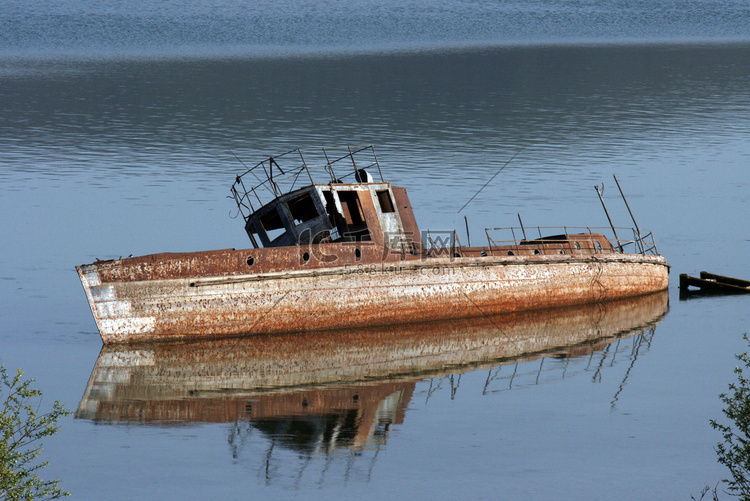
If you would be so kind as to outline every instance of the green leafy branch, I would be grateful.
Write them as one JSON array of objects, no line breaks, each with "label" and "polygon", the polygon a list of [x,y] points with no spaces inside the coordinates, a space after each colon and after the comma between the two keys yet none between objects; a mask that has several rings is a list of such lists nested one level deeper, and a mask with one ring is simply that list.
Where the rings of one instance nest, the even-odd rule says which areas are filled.
[{"label": "green leafy branch", "polygon": [[[738,381],[729,384],[729,392],[721,394],[720,398],[725,405],[723,412],[732,424],[721,424],[714,420],[710,421],[711,426],[722,434],[723,441],[717,444],[716,449],[718,461],[729,469],[732,479],[723,479],[727,486],[728,493],[738,497],[744,501],[750,501],[750,380],[747,375],[750,370],[750,356],[747,351],[735,357],[742,364],[733,369]],[[746,333],[742,338],[750,344]]]},{"label": "green leafy branch", "polygon": [[[22,370],[18,369],[15,376],[10,377],[4,365],[0,365],[0,399],[7,392],[0,409],[0,501],[10,500],[55,499],[70,495],[58,488],[59,480],[46,481],[39,478],[37,472],[49,464],[45,462],[37,462],[42,452],[41,440],[58,432],[57,421],[62,417],[70,414],[58,400],[54,402],[52,410],[46,413],[39,413],[42,394],[41,390],[31,387],[34,379],[24,379]],[[38,398],[40,403],[34,405]]]}]

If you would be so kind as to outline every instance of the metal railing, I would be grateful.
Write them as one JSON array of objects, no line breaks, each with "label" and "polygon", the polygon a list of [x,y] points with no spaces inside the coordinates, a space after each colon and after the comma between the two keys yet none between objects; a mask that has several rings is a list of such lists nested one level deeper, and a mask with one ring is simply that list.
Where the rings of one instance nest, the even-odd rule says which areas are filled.
[{"label": "metal railing", "polygon": [[281,195],[310,184],[333,183],[355,183],[368,181],[361,172],[365,170],[374,179],[372,166],[376,168],[380,182],[384,182],[383,175],[372,145],[357,147],[335,148],[295,149],[265,159],[238,175],[230,190],[241,214],[246,219],[259,208]]},{"label": "metal railing", "polygon": [[[597,233],[605,236],[618,252],[632,254],[646,254],[659,255],[652,232],[648,230],[641,230],[640,233],[633,228],[563,227],[525,227],[518,227],[486,228],[485,232],[490,250],[494,247],[509,246],[518,246],[526,244],[556,244],[565,241],[570,234],[590,234]],[[632,239],[623,239],[611,234],[619,232],[624,233],[632,232]],[[492,233],[504,232],[501,237],[493,237]]]}]

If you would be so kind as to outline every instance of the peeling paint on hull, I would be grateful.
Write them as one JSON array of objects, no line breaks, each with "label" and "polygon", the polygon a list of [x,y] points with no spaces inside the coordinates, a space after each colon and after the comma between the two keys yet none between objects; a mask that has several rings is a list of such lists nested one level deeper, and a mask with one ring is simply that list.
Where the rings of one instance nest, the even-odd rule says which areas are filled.
[{"label": "peeling paint on hull", "polygon": [[[121,343],[339,329],[477,316],[605,301],[648,294],[668,288],[668,266],[664,257],[624,254],[603,254],[594,256],[502,256],[414,259],[362,262],[358,265],[297,267],[289,271],[269,271],[251,274],[225,270],[191,276],[184,272],[180,278],[166,278],[169,274],[134,277],[120,269],[128,265],[128,260],[95,263],[77,268],[104,343]],[[196,263],[218,252],[186,255],[161,255],[154,269],[180,269],[182,262]],[[223,251],[227,261],[243,259],[242,251]],[[143,269],[139,261],[133,268]]]}]

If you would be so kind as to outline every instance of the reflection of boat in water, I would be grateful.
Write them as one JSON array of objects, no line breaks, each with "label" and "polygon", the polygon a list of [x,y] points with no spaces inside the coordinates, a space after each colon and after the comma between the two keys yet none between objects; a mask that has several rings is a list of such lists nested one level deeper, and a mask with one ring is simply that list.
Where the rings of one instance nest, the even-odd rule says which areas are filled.
[{"label": "reflection of boat in water", "polygon": [[[403,423],[408,405],[418,396],[433,399],[449,390],[454,399],[463,373],[486,369],[485,394],[573,376],[585,370],[599,380],[602,371],[611,371],[623,338],[631,336],[632,351],[617,360],[628,364],[620,391],[642,345],[649,343],[652,330],[668,309],[668,293],[664,292],[630,299],[569,308],[348,332],[270,335],[258,337],[182,343],[103,346],[75,417],[100,423],[172,426],[187,423],[230,423],[227,438],[233,461],[246,463],[265,483],[299,483],[302,478],[342,478],[369,479],[378,454],[385,444],[392,426]],[[428,378],[429,389],[417,383]]]},{"label": "reflection of boat in water", "polygon": [[414,324],[348,332],[273,335],[244,338],[179,343],[103,346],[76,417],[101,422],[167,423],[172,422],[231,422],[247,419],[269,428],[272,421],[303,418],[310,423],[319,417],[343,419],[349,432],[348,447],[363,447],[375,441],[384,422],[400,422],[416,382],[424,378],[437,377],[552,355],[571,358],[600,349],[614,338],[638,334],[651,327],[667,312],[668,296],[666,292],[631,299],[575,307],[433,323]]}]

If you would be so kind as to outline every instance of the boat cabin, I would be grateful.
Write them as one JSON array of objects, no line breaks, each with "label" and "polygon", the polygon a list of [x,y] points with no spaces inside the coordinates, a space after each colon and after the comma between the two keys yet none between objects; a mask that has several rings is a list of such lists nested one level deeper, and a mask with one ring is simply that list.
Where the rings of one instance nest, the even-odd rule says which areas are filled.
[{"label": "boat cabin", "polygon": [[308,186],[280,196],[262,207],[247,218],[245,229],[254,247],[276,247],[325,243],[372,241],[394,250],[409,251],[412,242],[419,239],[419,231],[405,189],[385,183],[332,184]]},{"label": "boat cabin", "polygon": [[[328,243],[355,242],[372,242],[398,252],[416,253],[421,241],[419,230],[405,188],[393,186],[381,178],[377,183],[368,170],[380,170],[377,160],[367,163],[368,171],[358,165],[363,152],[371,152],[371,147],[351,151],[342,157],[331,161],[324,149],[325,160],[323,168],[330,176],[330,183],[316,184],[310,171],[311,167],[298,150],[292,150],[303,159],[302,165],[283,170],[279,163],[279,157],[268,159],[242,175],[261,169],[266,179],[249,190],[245,188],[239,175],[232,191],[245,220],[245,229],[254,247],[280,247]],[[297,189],[282,188],[282,183],[294,185],[301,175],[310,179],[311,184]],[[346,174],[340,178],[335,174],[342,174],[341,165],[335,163],[343,159],[347,160]],[[261,187],[275,195],[267,201],[260,197]],[[260,203],[258,209],[252,203],[254,199]],[[339,172],[334,172],[333,166],[339,167]]]}]

